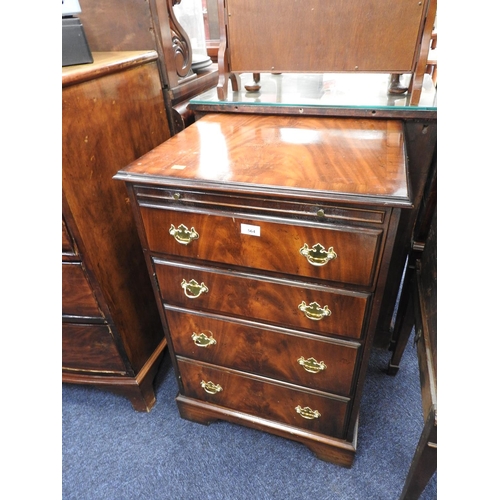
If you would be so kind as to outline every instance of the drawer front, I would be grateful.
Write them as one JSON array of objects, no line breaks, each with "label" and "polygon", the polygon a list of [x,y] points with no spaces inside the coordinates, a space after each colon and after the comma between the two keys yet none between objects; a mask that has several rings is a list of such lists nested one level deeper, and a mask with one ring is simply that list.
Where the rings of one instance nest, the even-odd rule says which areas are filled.
[{"label": "drawer front", "polygon": [[125,367],[107,325],[87,325],[67,323],[63,323],[62,328],[62,361],[63,369],[79,370],[84,371],[94,371],[118,374],[125,374]]},{"label": "drawer front", "polygon": [[[208,402],[252,415],[280,422],[314,432],[325,434],[333,437],[342,438],[344,426],[349,400],[345,398],[335,399],[267,381],[261,378],[247,376],[242,373],[220,369],[209,365],[199,364],[183,359],[178,359],[178,364],[185,396]],[[302,411],[303,416],[297,412]]]},{"label": "drawer front", "polygon": [[278,331],[262,327],[252,327],[245,324],[171,310],[167,310],[166,314],[175,354],[209,363],[269,377],[348,397],[351,391],[359,344],[315,339],[298,333]]},{"label": "drawer front", "polygon": [[62,220],[62,253],[68,255],[76,255],[75,249],[74,248],[73,241],[70,235],[64,220]]},{"label": "drawer front", "polygon": [[150,251],[221,263],[241,266],[364,286],[371,286],[375,276],[383,230],[321,225],[303,222],[299,225],[285,222],[270,222],[263,220],[238,218],[233,216],[211,215],[140,207]]},{"label": "drawer front", "polygon": [[71,316],[92,317],[101,318],[103,317],[86,276],[84,269],[80,263],[62,263],[62,314]]},{"label": "drawer front", "polygon": [[317,333],[358,338],[362,336],[365,317],[369,300],[370,294],[342,291],[331,288],[280,280],[273,280],[240,273],[216,272],[208,268],[201,268],[153,259],[161,295],[164,302],[180,307],[264,321],[277,325],[308,330]]}]

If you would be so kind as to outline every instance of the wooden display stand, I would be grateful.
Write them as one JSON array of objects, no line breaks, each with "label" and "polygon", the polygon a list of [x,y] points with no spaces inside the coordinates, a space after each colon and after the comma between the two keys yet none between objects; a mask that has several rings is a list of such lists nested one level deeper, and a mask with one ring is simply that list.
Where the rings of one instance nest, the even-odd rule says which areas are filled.
[{"label": "wooden display stand", "polygon": [[254,73],[255,85],[247,90],[258,90],[259,73],[307,72],[312,73],[341,72],[373,72],[397,75],[408,73],[412,75],[409,88],[412,106],[419,102],[436,9],[436,0],[409,1],[379,0],[375,3],[367,0],[333,0],[329,2],[318,0],[297,3],[286,0],[219,0],[220,46],[218,60],[219,68],[218,99],[226,100],[229,78],[234,90],[238,90],[237,73]]}]

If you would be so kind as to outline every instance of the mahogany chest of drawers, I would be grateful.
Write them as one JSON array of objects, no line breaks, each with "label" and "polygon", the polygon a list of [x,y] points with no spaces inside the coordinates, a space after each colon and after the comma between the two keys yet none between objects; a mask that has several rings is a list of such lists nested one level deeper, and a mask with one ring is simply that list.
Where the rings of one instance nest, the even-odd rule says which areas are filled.
[{"label": "mahogany chest of drawers", "polygon": [[62,71],[62,291],[62,382],[89,384],[126,396],[137,411],[149,411],[155,402],[153,381],[165,351],[166,342],[136,228],[125,187],[111,179],[117,170],[165,141],[170,135],[157,67],[157,54],[153,51],[93,52],[94,63],[64,67]]},{"label": "mahogany chest of drawers", "polygon": [[384,120],[224,114],[209,114],[117,173],[115,178],[126,182],[179,385],[177,404],[182,417],[204,424],[221,418],[305,443],[319,458],[349,467],[355,455],[359,407],[367,364],[401,209],[411,206],[403,129],[399,121]]}]

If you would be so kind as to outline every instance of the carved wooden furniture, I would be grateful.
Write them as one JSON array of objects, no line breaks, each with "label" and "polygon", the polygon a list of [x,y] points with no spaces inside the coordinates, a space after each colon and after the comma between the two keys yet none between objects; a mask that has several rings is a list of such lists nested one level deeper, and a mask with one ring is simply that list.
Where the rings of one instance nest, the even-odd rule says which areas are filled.
[{"label": "carved wooden furniture", "polygon": [[231,79],[233,90],[238,90],[237,73],[257,73],[256,83],[258,87],[258,73],[310,72],[351,72],[408,73],[412,75],[410,86],[411,104],[418,104],[424,74],[426,69],[430,39],[436,11],[436,0],[408,1],[378,0],[374,2],[370,0],[334,1],[312,0],[305,2],[292,2],[288,0],[219,0],[219,23],[221,34],[220,38],[218,95],[221,100],[227,99],[228,79]]},{"label": "carved wooden furniture", "polygon": [[438,71],[437,48],[437,40],[438,36],[436,30],[434,30],[431,35],[431,41],[430,50],[428,55],[428,59],[427,63],[426,72],[431,75],[434,85],[437,86]]},{"label": "carved wooden furniture", "polygon": [[192,58],[191,46],[189,38],[175,16],[174,6],[182,0],[108,0],[104,2],[99,0],[80,0],[82,12],[79,16],[84,25],[89,45],[92,51],[123,51],[152,49],[158,53],[158,63],[166,107],[172,135],[194,120],[187,109],[187,99],[217,84],[217,66],[215,65],[196,74],[191,68]]},{"label": "carved wooden furniture", "polygon": [[136,410],[149,411],[155,401],[153,380],[165,349],[166,343],[126,190],[112,179],[117,170],[164,141],[170,136],[156,63],[157,55],[152,51],[113,53],[93,53],[94,64],[64,67],[62,71],[62,189],[62,382],[91,384],[127,396]]},{"label": "carved wooden furniture", "polygon": [[402,122],[390,120],[215,114],[206,116],[116,174],[116,179],[126,181],[155,291],[179,384],[177,403],[182,417],[202,423],[221,419],[277,434],[303,443],[324,460],[350,467],[356,450],[358,415],[362,388],[401,211],[411,206]]},{"label": "carved wooden furniture", "polygon": [[424,249],[411,270],[409,280],[411,295],[404,313],[404,319],[401,328],[408,333],[401,333],[406,338],[415,325],[415,341],[417,345],[424,419],[424,427],[404,485],[400,500],[417,500],[437,468],[437,212],[434,212]]}]

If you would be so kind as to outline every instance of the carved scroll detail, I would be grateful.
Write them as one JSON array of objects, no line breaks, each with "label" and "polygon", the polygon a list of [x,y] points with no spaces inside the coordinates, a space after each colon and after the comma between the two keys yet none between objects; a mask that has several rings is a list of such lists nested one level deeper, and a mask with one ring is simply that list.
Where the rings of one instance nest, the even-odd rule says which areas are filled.
[{"label": "carved scroll detail", "polygon": [[172,42],[174,53],[174,57],[176,68],[176,72],[181,79],[194,74],[191,68],[192,62],[192,49],[188,34],[184,30],[177,19],[173,7],[181,3],[181,0],[167,0],[167,5],[169,13],[169,18]]}]

